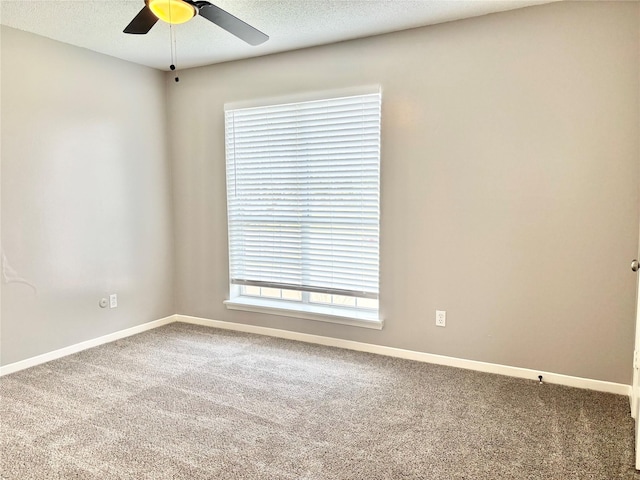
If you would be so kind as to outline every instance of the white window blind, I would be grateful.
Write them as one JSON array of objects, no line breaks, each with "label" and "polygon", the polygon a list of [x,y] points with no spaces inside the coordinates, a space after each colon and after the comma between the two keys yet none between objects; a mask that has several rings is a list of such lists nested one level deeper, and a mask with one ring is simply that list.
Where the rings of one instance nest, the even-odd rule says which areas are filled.
[{"label": "white window blind", "polygon": [[377,93],[278,105],[226,110],[225,115],[230,277],[231,284],[259,286],[371,298],[378,298],[379,272],[379,204],[381,96]]}]

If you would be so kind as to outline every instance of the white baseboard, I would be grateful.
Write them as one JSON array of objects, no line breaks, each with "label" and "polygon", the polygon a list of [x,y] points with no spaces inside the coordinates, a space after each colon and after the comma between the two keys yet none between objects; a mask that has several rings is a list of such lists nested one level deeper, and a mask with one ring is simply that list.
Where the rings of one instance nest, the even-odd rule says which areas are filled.
[{"label": "white baseboard", "polygon": [[207,319],[182,315],[172,315],[167,317],[123,330],[0,367],[0,376],[5,375],[38,365],[97,346],[175,322],[180,322],[280,338],[388,356],[429,363],[533,380],[537,380],[538,375],[542,375],[544,382],[622,395],[630,396],[631,385],[622,384],[523,368],[457,358],[341,339],[301,333],[297,332],[230,322]]},{"label": "white baseboard", "polygon": [[167,317],[106,335],[93,339],[82,342],[66,347],[0,367],[0,376],[6,375],[12,373],[66,356],[97,346],[130,336],[165,325],[172,323],[176,321],[175,314]]},{"label": "white baseboard", "polygon": [[269,336],[346,349],[383,355],[417,361],[515,377],[533,380],[537,380],[539,375],[543,375],[543,382],[597,391],[630,396],[632,386],[622,384],[523,368],[463,359],[408,350],[329,337],[301,333],[290,331],[230,322],[220,321],[182,315],[175,315],[176,321],[180,322]]}]

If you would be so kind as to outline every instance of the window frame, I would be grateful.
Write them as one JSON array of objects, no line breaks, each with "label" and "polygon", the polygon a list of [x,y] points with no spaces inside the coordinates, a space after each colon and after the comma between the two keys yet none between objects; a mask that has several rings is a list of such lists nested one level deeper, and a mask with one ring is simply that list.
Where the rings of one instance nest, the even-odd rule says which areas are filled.
[{"label": "window frame", "polygon": [[[242,294],[243,288],[250,285],[233,284],[229,274],[229,298],[223,302],[228,309],[254,312],[328,322],[374,329],[382,329],[384,324],[381,314],[379,299],[379,293],[377,298],[378,304],[378,309],[363,307],[309,302],[311,292],[293,288],[289,290],[301,292],[301,300],[267,297]],[[380,94],[380,105],[382,105],[382,90],[379,85],[328,91],[249,101],[229,103],[225,104],[225,111],[246,108],[275,106],[293,103],[336,99],[344,97],[374,94]],[[380,241],[381,204],[380,182],[381,178],[382,113],[380,109],[378,139],[380,147],[378,159],[379,164],[378,175],[378,245]],[[380,274],[380,251],[378,246],[378,290]],[[228,171],[225,169],[225,181],[228,181]],[[229,192],[227,188],[227,206],[229,206],[228,196]],[[357,299],[357,295],[350,296],[346,297]],[[228,230],[228,237],[230,242],[230,230]],[[225,121],[225,139],[227,134]]]}]

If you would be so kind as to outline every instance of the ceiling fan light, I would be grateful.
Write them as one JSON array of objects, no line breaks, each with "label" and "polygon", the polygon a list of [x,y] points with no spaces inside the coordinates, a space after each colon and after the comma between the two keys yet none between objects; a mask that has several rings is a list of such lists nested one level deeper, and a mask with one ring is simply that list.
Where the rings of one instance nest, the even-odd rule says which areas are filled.
[{"label": "ceiling fan light", "polygon": [[147,0],[147,4],[149,8],[159,19],[171,24],[180,24],[186,22],[195,16],[196,10],[194,6],[185,2],[182,0]]}]

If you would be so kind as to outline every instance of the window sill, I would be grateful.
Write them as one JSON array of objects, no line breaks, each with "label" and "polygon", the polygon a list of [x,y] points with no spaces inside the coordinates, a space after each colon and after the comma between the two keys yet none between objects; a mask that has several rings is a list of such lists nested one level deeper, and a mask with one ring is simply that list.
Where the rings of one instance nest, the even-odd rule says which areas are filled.
[{"label": "window sill", "polygon": [[381,330],[383,326],[383,320],[379,318],[377,312],[366,312],[332,306],[302,304],[291,302],[241,296],[223,302],[227,309],[247,311],[275,315],[292,317],[360,327]]}]

